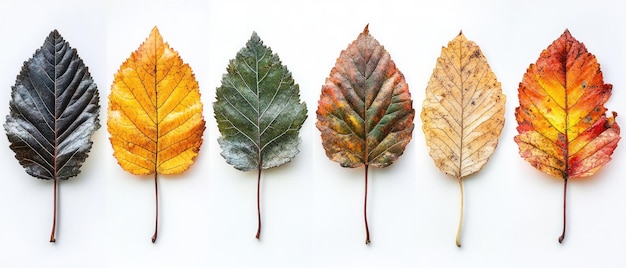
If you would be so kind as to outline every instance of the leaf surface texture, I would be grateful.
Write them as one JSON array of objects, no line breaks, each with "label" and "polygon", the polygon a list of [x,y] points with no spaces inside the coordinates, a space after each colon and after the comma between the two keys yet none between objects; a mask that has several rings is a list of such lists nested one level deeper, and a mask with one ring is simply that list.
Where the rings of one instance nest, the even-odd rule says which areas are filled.
[{"label": "leaf surface texture", "polygon": [[4,126],[14,154],[28,174],[37,178],[51,180],[66,179],[78,175],[92,145],[91,136],[99,127],[98,113],[100,108],[97,88],[84,62],[55,29],[47,37],[42,47],[37,50],[31,59],[25,62],[12,90],[10,104],[10,113]]},{"label": "leaf surface texture", "polygon": [[595,56],[587,51],[586,46],[575,39],[567,30],[542,53],[536,63],[530,65],[518,88],[520,105],[515,111],[519,134],[514,138],[519,147],[520,155],[534,167],[550,175],[565,179],[590,176],[609,161],[620,138],[620,129],[615,120],[616,113],[607,118],[604,105],[611,95],[612,85],[604,83],[603,76]]},{"label": "leaf surface texture", "polygon": [[237,53],[236,58],[231,60],[227,68],[227,73],[223,75],[221,86],[216,89],[216,100],[213,104],[215,116],[222,137],[217,138],[222,150],[221,154],[229,164],[242,171],[247,171],[259,168],[264,169],[276,167],[291,161],[299,151],[299,131],[307,116],[306,104],[300,101],[299,86],[295,84],[291,74],[287,67],[281,64],[279,57],[269,47],[265,46],[257,34],[253,33],[246,45]]},{"label": "leaf surface texture", "polygon": [[178,174],[188,169],[197,155],[202,142],[202,137],[205,127],[205,122],[202,115],[203,106],[201,102],[198,84],[190,66],[182,61],[178,53],[165,43],[156,26],[145,41],[121,66],[114,79],[109,97],[108,126],[115,157],[122,168],[130,173],[138,175],[159,174]]},{"label": "leaf surface texture", "polygon": [[501,131],[504,125],[504,117],[506,96],[502,93],[501,86],[480,49],[474,42],[470,41],[461,33],[445,47],[443,48],[427,87],[421,115],[426,142],[430,150],[430,154],[438,168],[443,172],[456,178],[462,178],[480,170],[487,161],[496,148]]},{"label": "leaf surface texture", "polygon": [[367,28],[341,53],[324,84],[318,105],[316,126],[320,130],[324,149],[329,158],[345,167],[355,167],[366,165],[377,167],[385,167],[391,164],[400,156],[411,139],[413,128],[414,111],[408,86],[403,75],[382,45],[371,35]]}]

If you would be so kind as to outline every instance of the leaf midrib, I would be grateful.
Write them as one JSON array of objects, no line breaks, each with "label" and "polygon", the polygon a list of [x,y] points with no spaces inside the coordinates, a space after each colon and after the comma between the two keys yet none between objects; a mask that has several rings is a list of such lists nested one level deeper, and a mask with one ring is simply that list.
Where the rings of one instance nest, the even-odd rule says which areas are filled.
[{"label": "leaf midrib", "polygon": [[565,127],[564,132],[565,140],[564,157],[565,169],[563,173],[563,179],[567,180],[570,172],[569,167],[569,147],[570,143],[569,138],[569,118],[570,108],[568,102],[568,94],[569,92],[567,75],[568,73],[567,61],[571,47],[571,45],[568,50],[567,44],[561,44],[564,48],[565,53],[562,59],[562,65],[564,73],[564,91],[565,89],[564,95],[565,101],[564,99],[565,113]]},{"label": "leaf midrib", "polygon": [[57,100],[58,95],[57,93],[58,87],[57,83],[58,81],[57,67],[58,63],[56,46],[57,44],[57,37],[55,32],[54,37],[54,45],[53,43],[54,53],[53,55],[54,59],[54,98],[54,103],[53,107],[54,113],[53,121],[54,129],[53,134],[54,132],[54,152],[53,159],[54,163],[53,172],[53,180],[57,181],[57,176],[58,172],[57,168],[58,154],[58,138],[57,119],[58,121],[57,114]]},{"label": "leaf midrib", "polygon": [[[257,138],[258,150],[257,154],[258,170],[260,171],[262,167],[263,163],[261,143],[261,106],[260,86],[259,75],[259,61],[262,60],[265,54],[260,59],[258,56],[258,49],[255,45],[254,49],[255,61],[255,71],[254,69],[255,77],[256,88],[257,106],[257,125],[256,123],[257,131]],[[268,106],[269,108],[269,103]]]},{"label": "leaf midrib", "polygon": [[[159,145],[160,138],[159,133],[160,124],[159,113],[159,106],[158,108],[159,100],[159,96],[158,83],[160,83],[157,78],[158,70],[158,63],[160,59],[157,55],[158,49],[157,44],[159,43],[156,36],[153,41],[155,43],[153,44],[154,50],[155,60],[153,70],[154,75],[153,77],[154,81],[155,101],[154,105],[155,115],[155,149],[154,156],[155,154],[154,170],[155,174],[159,174],[158,169],[160,165],[159,160],[159,152],[160,154]],[[156,181],[156,176],[155,179]]]}]

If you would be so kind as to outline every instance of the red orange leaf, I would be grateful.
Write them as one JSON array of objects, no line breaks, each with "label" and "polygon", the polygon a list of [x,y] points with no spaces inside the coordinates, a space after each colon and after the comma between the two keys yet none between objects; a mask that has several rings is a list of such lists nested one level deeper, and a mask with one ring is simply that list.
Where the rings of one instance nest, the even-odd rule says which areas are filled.
[{"label": "red orange leaf", "polygon": [[562,242],[565,234],[565,198],[568,179],[590,176],[609,161],[619,139],[620,128],[615,121],[616,112],[610,118],[605,115],[605,103],[611,95],[612,85],[604,83],[602,73],[594,55],[588,52],[585,45],[576,40],[567,30],[543,52],[535,64],[531,64],[518,88],[520,105],[515,112],[519,134],[514,139],[519,146],[520,155],[533,166],[548,174],[564,179],[564,219],[563,232],[558,242]]}]

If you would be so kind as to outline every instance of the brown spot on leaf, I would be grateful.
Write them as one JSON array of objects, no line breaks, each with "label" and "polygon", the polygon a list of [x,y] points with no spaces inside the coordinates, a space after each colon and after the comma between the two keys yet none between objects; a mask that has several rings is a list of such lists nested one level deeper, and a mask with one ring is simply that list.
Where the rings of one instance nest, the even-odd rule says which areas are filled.
[{"label": "brown spot on leaf", "polygon": [[475,50],[470,57],[470,59],[472,59],[476,58],[480,56],[480,50]]}]

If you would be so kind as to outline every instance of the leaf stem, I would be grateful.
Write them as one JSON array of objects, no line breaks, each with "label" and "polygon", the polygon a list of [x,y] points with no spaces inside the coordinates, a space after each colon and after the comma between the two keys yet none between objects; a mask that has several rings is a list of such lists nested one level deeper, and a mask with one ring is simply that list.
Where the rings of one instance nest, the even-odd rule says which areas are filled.
[{"label": "leaf stem", "polygon": [[462,229],[463,220],[464,208],[464,195],[463,182],[462,178],[459,178],[458,180],[460,188],[460,203],[461,201],[460,210],[460,216],[458,228],[456,238],[456,243],[457,247],[461,247],[461,243],[460,241]]},{"label": "leaf stem", "polygon": [[54,177],[53,182],[54,199],[53,204],[54,208],[53,209],[53,222],[51,234],[49,242],[54,243],[56,242],[55,236],[57,217],[57,191],[58,193],[57,184],[57,179],[55,178]]},{"label": "leaf stem", "polygon": [[364,203],[364,220],[366,233],[366,237],[365,244],[369,244],[370,242],[370,237],[368,224],[367,215],[367,204],[368,184],[368,166],[369,165],[365,164],[365,184]]},{"label": "leaf stem", "polygon": [[562,243],[565,237],[566,227],[566,205],[567,187],[567,183],[568,179],[566,177],[564,180],[564,188],[563,193],[564,191],[563,198],[563,228],[561,236],[558,238],[558,242],[561,243]]},{"label": "leaf stem", "polygon": [[256,239],[260,239],[261,229],[261,214],[260,209],[261,211],[260,204],[260,191],[261,177],[261,173],[262,169],[260,165],[259,165],[258,169],[257,184],[257,209],[258,223],[258,227],[256,235]]},{"label": "leaf stem", "polygon": [[158,173],[155,172],[154,178],[155,194],[155,212],[156,210],[155,217],[155,228],[154,233],[151,239],[152,243],[155,243],[157,238],[158,233],[158,229],[159,209],[159,204],[158,185]]}]

